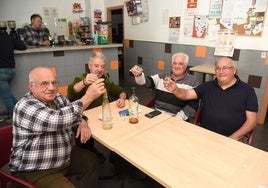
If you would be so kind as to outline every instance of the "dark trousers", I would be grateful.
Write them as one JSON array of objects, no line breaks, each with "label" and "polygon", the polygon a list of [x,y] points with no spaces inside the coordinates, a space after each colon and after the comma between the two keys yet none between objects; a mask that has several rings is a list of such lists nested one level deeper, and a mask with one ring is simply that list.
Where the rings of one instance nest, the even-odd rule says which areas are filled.
[{"label": "dark trousers", "polygon": [[[71,160],[69,163],[65,164],[60,167],[53,169],[28,172],[15,173],[14,175],[23,179],[32,184],[38,188],[46,188],[50,187],[57,188],[89,188],[87,187],[93,188],[97,188],[98,186],[99,166],[99,162],[97,156],[93,153],[87,150],[74,146],[72,152],[71,156]],[[71,181],[69,181],[65,176],[71,176]]]}]

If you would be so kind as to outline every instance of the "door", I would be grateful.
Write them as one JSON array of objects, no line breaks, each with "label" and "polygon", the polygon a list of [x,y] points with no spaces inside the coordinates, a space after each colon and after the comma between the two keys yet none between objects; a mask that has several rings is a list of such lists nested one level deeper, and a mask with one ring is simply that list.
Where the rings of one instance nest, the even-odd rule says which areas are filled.
[{"label": "door", "polygon": [[[108,27],[108,33],[109,43],[122,43],[123,45],[124,39],[124,35],[123,8],[125,6],[121,5],[123,6],[108,7],[107,10],[107,21],[111,23]],[[125,77],[125,67],[124,48],[119,48],[118,51],[118,56],[119,70],[118,68],[119,74],[119,83],[124,81]]]}]

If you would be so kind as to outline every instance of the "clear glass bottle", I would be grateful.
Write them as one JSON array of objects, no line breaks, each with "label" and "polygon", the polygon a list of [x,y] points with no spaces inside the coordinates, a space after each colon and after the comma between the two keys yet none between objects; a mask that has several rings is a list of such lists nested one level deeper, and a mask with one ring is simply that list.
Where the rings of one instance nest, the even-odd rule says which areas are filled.
[{"label": "clear glass bottle", "polygon": [[103,96],[102,111],[103,128],[103,129],[107,130],[112,129],[113,125],[111,111],[110,106],[110,102],[109,102],[107,93],[104,93]]},{"label": "clear glass bottle", "polygon": [[135,87],[132,87],[131,97],[130,95],[129,100],[129,122],[133,124],[138,123],[139,119],[138,121],[138,114],[139,104],[139,100],[137,96],[136,95]]}]

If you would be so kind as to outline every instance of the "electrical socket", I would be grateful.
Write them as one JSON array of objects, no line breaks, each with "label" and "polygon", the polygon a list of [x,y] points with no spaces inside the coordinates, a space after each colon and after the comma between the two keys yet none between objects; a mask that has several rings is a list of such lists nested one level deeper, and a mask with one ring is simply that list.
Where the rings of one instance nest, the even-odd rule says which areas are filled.
[{"label": "electrical socket", "polygon": [[266,58],[266,52],[262,52],[261,54],[261,58],[264,58],[262,59]]}]

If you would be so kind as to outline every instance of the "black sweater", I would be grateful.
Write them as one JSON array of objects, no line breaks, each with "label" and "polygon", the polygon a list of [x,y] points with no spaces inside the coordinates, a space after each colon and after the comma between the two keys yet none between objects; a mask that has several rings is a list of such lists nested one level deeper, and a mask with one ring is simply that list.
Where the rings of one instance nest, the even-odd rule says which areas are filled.
[{"label": "black sweater", "polygon": [[16,40],[6,33],[2,32],[0,32],[0,68],[15,68],[15,61],[14,54],[14,50],[25,50],[26,48],[25,44],[21,41],[20,40]]}]

